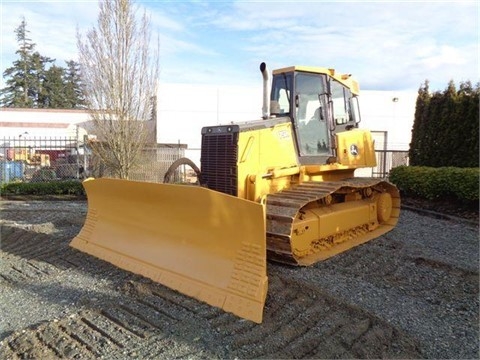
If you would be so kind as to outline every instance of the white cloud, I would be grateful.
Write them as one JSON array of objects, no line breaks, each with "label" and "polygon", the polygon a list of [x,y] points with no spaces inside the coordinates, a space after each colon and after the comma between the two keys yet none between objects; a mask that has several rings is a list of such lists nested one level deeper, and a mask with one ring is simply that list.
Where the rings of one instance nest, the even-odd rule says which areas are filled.
[{"label": "white cloud", "polygon": [[182,32],[186,30],[185,24],[170,17],[166,14],[160,11],[150,11],[149,14],[151,21],[152,26],[160,31],[163,30]]},{"label": "white cloud", "polygon": [[434,49],[433,48],[431,52],[421,59],[421,63],[423,63],[426,67],[430,68],[437,69],[445,65],[447,66],[450,65],[454,66],[457,65],[464,65],[467,61],[466,57],[462,53],[462,52],[459,48],[455,48],[451,46],[445,46],[445,45]]},{"label": "white cloud", "polygon": [[178,53],[183,54],[187,53],[192,54],[213,56],[219,54],[213,49],[208,49],[204,48],[193,42],[186,41],[175,38],[169,35],[160,34],[160,46],[161,56],[168,56],[178,54]]},{"label": "white cloud", "polygon": [[[341,71],[351,72],[358,77],[365,88],[374,89],[396,89],[415,88],[428,77],[432,86],[443,87],[445,82],[444,73],[452,74],[452,70],[459,74],[470,71],[470,77],[477,77],[478,73],[472,69],[478,69],[478,44],[478,36],[472,33],[472,25],[478,22],[478,5],[474,3],[406,3],[399,2],[383,3],[308,3],[300,2],[293,4],[275,3],[276,11],[269,12],[268,7],[272,4],[262,3],[253,6],[249,3],[241,3],[240,20],[229,25],[233,28],[247,29],[247,24],[254,19],[258,19],[251,25],[257,32],[249,37],[249,42],[244,48],[248,53],[270,58],[275,63],[292,58],[295,64],[317,65],[337,68]],[[220,26],[229,26],[228,19],[236,17],[232,15],[220,22]],[[294,5],[298,17],[285,15],[291,10]],[[284,63],[279,66],[289,65]],[[296,21],[292,26],[292,20]]]},{"label": "white cloud", "polygon": [[[168,81],[175,80],[214,83],[242,83],[257,81],[257,66],[262,61],[266,61],[271,69],[295,64],[334,67],[340,71],[355,74],[363,89],[416,89],[428,77],[432,88],[444,88],[450,79],[478,81],[478,21],[479,5],[474,2],[400,2],[396,1],[372,2],[265,1],[257,2],[242,1],[234,2],[145,2],[139,3],[150,13],[155,37],[155,30],[160,36],[160,58],[163,78]],[[17,47],[13,30],[20,24],[22,14],[26,17],[32,38],[41,54],[55,58],[60,62],[72,58],[76,53],[76,27],[78,23],[82,33],[95,24],[98,11],[97,2],[4,2],[2,4],[2,70],[14,60]]]}]

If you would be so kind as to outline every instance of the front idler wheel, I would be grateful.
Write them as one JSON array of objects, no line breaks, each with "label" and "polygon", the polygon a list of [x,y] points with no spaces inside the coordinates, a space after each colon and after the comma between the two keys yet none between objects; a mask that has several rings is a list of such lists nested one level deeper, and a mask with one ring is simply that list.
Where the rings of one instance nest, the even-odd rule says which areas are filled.
[{"label": "front idler wheel", "polygon": [[387,222],[390,218],[392,213],[393,204],[392,206],[392,198],[390,194],[388,193],[383,193],[378,196],[377,203],[377,215],[379,224]]}]

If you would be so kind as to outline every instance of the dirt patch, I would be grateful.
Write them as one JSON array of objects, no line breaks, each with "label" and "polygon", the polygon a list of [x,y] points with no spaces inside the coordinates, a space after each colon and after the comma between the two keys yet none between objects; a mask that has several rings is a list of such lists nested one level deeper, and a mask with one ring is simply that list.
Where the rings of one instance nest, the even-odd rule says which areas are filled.
[{"label": "dirt patch", "polygon": [[452,216],[471,221],[478,224],[479,220],[479,205],[478,201],[476,202],[463,203],[455,200],[456,199],[443,199],[431,200],[402,196],[402,204],[417,209],[430,211],[442,215]]}]

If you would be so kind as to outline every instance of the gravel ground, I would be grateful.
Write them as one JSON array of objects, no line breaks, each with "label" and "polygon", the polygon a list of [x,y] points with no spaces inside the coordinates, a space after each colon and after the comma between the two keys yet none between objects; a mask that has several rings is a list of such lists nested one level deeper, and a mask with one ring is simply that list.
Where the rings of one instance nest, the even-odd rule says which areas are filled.
[{"label": "gravel ground", "polygon": [[86,214],[86,203],[81,201],[1,201],[0,278],[0,359],[33,358],[237,358],[424,358],[479,359],[479,240],[477,224],[459,219],[439,219],[403,209],[397,228],[381,237],[309,268],[293,268],[272,263],[268,264],[269,290],[262,325],[257,325],[182,295],[149,280],[116,268],[109,264],[68,247],[68,243],[80,230]]}]

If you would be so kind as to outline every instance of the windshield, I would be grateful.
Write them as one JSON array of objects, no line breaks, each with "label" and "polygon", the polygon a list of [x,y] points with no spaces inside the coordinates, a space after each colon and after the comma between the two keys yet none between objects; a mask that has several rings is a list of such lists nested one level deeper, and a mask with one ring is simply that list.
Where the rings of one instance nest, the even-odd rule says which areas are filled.
[{"label": "windshield", "polygon": [[295,119],[298,137],[300,155],[327,155],[330,151],[330,140],[328,128],[328,122],[326,96],[325,86],[326,80],[324,75],[316,74],[297,73],[295,79],[295,98],[296,114]]}]

